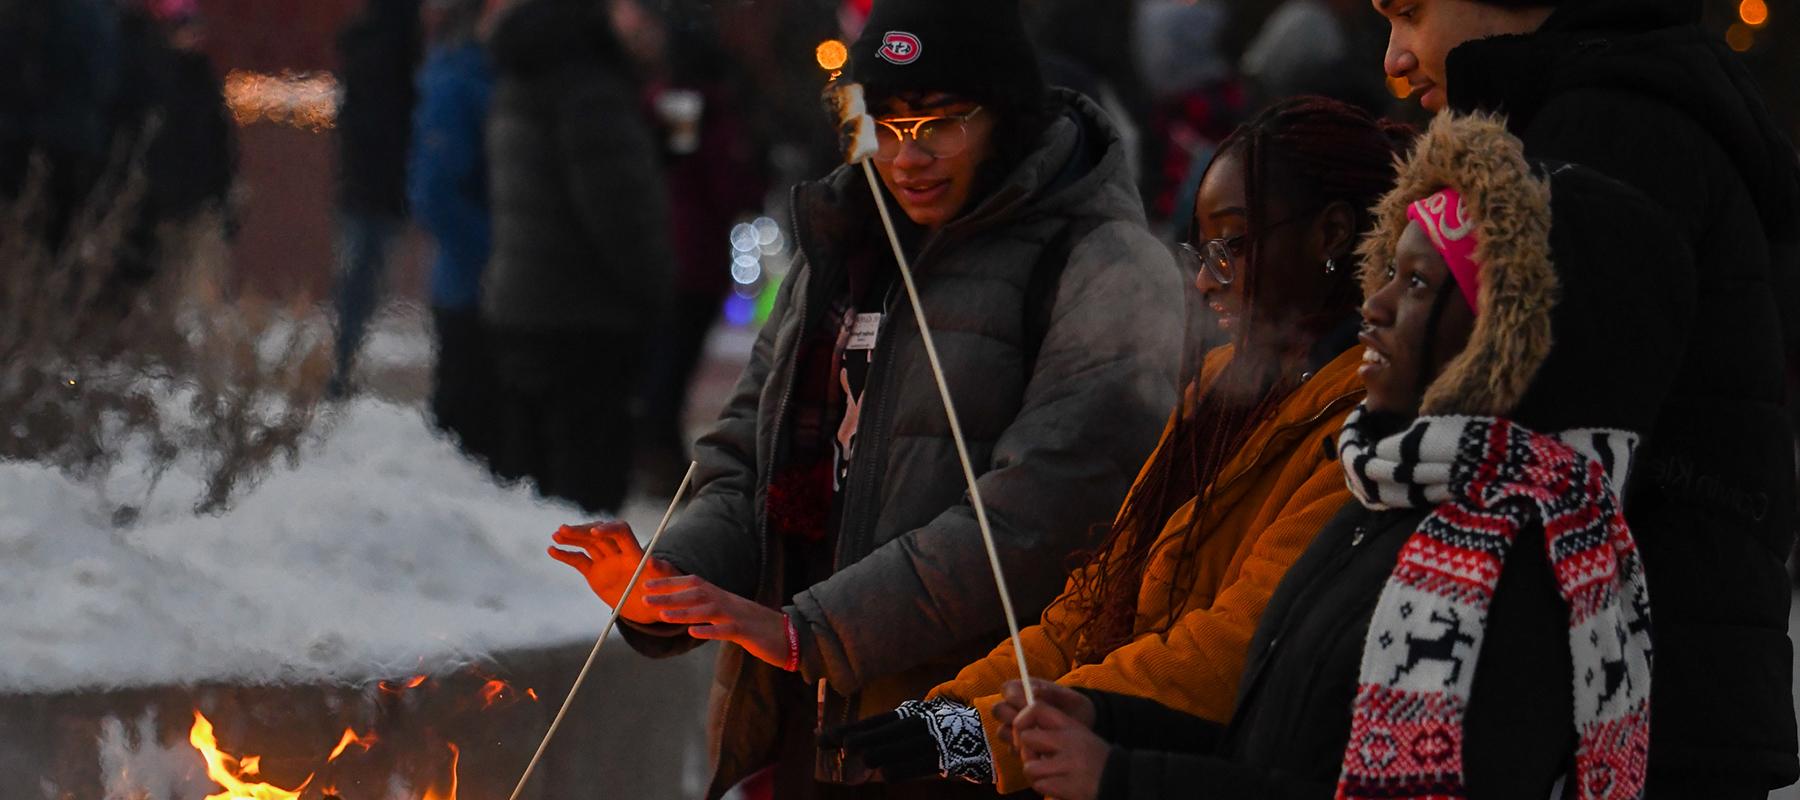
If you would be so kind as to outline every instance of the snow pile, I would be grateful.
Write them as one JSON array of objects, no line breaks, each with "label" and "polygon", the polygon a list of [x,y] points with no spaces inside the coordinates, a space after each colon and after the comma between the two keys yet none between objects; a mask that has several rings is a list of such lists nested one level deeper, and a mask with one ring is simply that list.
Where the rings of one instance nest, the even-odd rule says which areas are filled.
[{"label": "snow pile", "polygon": [[[110,508],[93,490],[38,464],[0,463],[0,609],[0,692],[48,692],[94,687],[139,686],[214,681],[355,681],[446,668],[498,650],[582,641],[597,635],[607,612],[577,574],[542,553],[555,526],[583,518],[574,506],[538,500],[526,486],[503,487],[431,429],[416,409],[360,398],[345,406],[323,440],[310,446],[297,470],[281,465],[223,515],[196,518],[187,508],[198,488],[190,474],[172,469],[132,527],[114,528]],[[626,515],[646,537],[661,515],[661,501],[650,499],[628,507]]]}]

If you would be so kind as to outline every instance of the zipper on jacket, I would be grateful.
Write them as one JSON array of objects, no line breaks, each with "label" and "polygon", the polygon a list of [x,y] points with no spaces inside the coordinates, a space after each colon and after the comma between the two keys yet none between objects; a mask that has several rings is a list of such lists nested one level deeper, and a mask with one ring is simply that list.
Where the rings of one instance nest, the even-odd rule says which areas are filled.
[{"label": "zipper on jacket", "polygon": [[[901,289],[897,275],[883,303],[883,323],[874,345],[874,355],[864,383],[865,403],[869,392],[875,392],[873,412],[859,421],[858,446],[851,463],[852,479],[846,481],[844,489],[848,492],[834,545],[832,561],[834,574],[848,566],[846,558],[861,559],[868,549],[862,543],[870,534],[872,523],[864,524],[868,514],[860,513],[874,499],[876,465],[885,459],[886,437],[870,434],[885,430],[888,405],[892,392],[886,390],[888,374],[891,368],[892,332],[896,323],[893,313]],[[839,726],[851,724],[859,695],[844,695],[839,713],[829,716],[826,707],[831,697],[827,691],[825,681],[821,679],[817,715],[822,731],[828,716]],[[844,781],[845,752],[841,748],[836,753],[832,778],[839,783]]]},{"label": "zipper on jacket", "polygon": [[[884,459],[873,457],[876,452],[884,456],[889,439],[879,433],[885,431],[888,403],[892,393],[886,389],[892,362],[892,332],[897,321],[893,315],[901,290],[898,275],[883,301],[883,324],[873,346],[873,357],[864,383],[865,401],[872,390],[876,401],[873,414],[859,423],[857,452],[852,456],[851,468],[853,480],[846,481],[846,491],[854,487],[845,504],[845,518],[839,520],[840,534],[834,543],[833,572],[840,571],[850,565],[845,556],[859,560],[867,554],[863,541],[870,532],[864,521],[866,514],[852,514],[847,512],[862,511],[871,500],[870,494],[875,490],[875,466]],[[850,518],[857,520],[854,526],[844,524]],[[870,432],[879,434],[874,437],[864,438]],[[853,542],[856,546],[846,546],[846,541]]]}]

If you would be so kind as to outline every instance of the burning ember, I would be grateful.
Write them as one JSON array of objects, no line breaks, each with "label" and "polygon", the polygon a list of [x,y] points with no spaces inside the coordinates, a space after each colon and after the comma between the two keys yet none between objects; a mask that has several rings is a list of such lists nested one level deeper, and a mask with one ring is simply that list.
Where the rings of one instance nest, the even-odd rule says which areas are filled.
[{"label": "burning ember", "polygon": [[496,680],[490,680],[483,687],[480,693],[482,698],[482,705],[483,709],[491,708],[510,687],[502,681]]},{"label": "burning ember", "polygon": [[360,737],[350,728],[346,728],[341,740],[328,757],[327,762],[334,761],[352,745],[359,746],[365,753],[378,741],[373,732]]}]

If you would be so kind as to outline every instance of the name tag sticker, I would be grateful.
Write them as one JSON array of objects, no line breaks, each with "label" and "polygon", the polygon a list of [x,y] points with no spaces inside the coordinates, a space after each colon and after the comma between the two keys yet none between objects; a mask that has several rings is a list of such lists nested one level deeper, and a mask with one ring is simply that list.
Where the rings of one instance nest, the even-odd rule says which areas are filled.
[{"label": "name tag sticker", "polygon": [[882,313],[858,313],[855,318],[851,335],[845,349],[855,351],[872,350],[875,346],[883,315]]}]

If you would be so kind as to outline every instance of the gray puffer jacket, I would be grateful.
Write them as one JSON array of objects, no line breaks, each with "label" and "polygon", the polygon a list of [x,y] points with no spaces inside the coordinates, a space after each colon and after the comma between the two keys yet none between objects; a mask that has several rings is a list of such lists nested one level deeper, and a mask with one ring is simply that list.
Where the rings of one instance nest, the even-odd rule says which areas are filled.
[{"label": "gray puffer jacket", "polygon": [[[1183,343],[1183,285],[1167,249],[1148,232],[1118,135],[1099,108],[1074,93],[1058,92],[1066,112],[1046,130],[1037,149],[971,211],[923,242],[911,261],[975,464],[1021,624],[1029,624],[1062,586],[1070,553],[1091,543],[1090,531],[1111,519],[1173,406]],[[861,168],[844,168],[794,193],[800,254],[734,393],[715,428],[697,443],[697,493],[663,538],[658,554],[678,568],[793,615],[802,638],[802,677],[829,683],[821,718],[827,727],[885,711],[947,679],[1006,635],[1002,613],[940,399],[905,292],[897,293],[875,347],[835,552],[835,574],[790,598],[781,596],[785,542],[767,532],[767,482],[782,443],[802,335],[823,311],[846,242],[885,240],[861,237],[875,211]],[[717,668],[712,725],[716,762],[708,797],[715,797],[774,758],[778,670],[727,645]],[[1032,331],[1031,274],[1067,248],[1046,323]],[[625,635],[641,651],[654,655],[678,653],[699,644],[685,635],[639,628]],[[831,761],[821,761],[820,779],[855,782]]]}]

